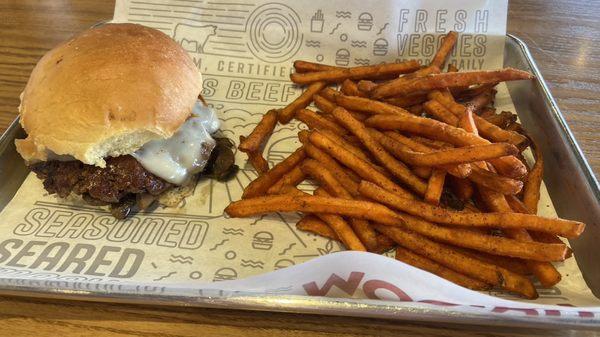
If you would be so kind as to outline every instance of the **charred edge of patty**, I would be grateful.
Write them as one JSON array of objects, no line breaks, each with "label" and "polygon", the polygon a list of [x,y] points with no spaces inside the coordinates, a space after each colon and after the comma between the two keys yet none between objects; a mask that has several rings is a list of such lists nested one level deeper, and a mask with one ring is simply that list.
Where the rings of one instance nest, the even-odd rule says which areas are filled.
[{"label": "charred edge of patty", "polygon": [[[84,164],[79,161],[51,161],[34,164],[30,168],[38,178],[42,179],[44,188],[51,194],[56,194],[62,198],[66,198],[72,193],[81,196],[88,204],[100,206],[109,204],[112,215],[120,219],[125,218],[137,210],[144,210],[150,208],[161,194],[176,186],[147,171],[135,158],[129,155],[106,158],[106,168]],[[234,162],[233,144],[228,138],[216,138],[217,144],[213,151],[205,169],[199,174],[221,181],[230,179],[238,169]]]}]

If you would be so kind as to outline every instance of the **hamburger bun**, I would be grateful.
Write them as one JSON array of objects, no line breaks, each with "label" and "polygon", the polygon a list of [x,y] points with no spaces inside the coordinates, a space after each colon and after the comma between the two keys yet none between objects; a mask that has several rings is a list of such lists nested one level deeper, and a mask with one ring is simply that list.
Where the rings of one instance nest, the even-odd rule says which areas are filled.
[{"label": "hamburger bun", "polygon": [[105,157],[130,154],[152,139],[168,139],[190,115],[201,89],[201,76],[192,60],[182,48],[168,36],[157,30],[135,24],[107,24],[86,31],[53,49],[43,56],[34,69],[22,95],[19,109],[21,125],[28,134],[26,139],[16,141],[17,150],[28,163],[50,160],[57,155],[70,157],[86,164],[105,167]]}]

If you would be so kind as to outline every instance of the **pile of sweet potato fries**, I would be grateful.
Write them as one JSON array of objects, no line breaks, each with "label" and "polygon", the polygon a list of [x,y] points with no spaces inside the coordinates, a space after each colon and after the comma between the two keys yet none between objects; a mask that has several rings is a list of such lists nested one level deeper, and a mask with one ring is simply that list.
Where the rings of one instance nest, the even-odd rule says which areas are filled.
[{"label": "pile of sweet potato fries", "polygon": [[[397,259],[471,289],[482,290],[499,287],[531,299],[538,296],[532,282],[532,275],[546,288],[560,282],[561,276],[552,263],[570,257],[572,251],[557,237],[576,238],[582,233],[585,224],[575,221],[539,217],[537,213],[543,170],[541,154],[511,112],[498,112],[493,108],[495,87],[500,81],[531,80],[531,73],[514,69],[462,72],[449,64],[447,73],[441,71],[457,40],[457,33],[451,32],[445,38],[431,64],[422,67],[417,61],[346,68],[296,61],[291,81],[308,87],[295,101],[281,109],[268,111],[250,135],[242,137],[239,149],[248,154],[250,162],[261,175],[245,189],[241,200],[231,203],[225,210],[230,217],[247,217],[273,212],[301,212],[305,215],[297,224],[297,228],[340,241],[347,249],[380,253],[395,248]],[[295,118],[306,124],[309,129],[297,133],[302,146],[281,162],[271,168],[262,156],[262,149],[278,122],[284,124]],[[299,190],[296,185],[309,178],[319,186],[312,195]],[[530,145],[537,161],[530,168],[521,153]],[[306,109],[313,101],[318,111]]]}]

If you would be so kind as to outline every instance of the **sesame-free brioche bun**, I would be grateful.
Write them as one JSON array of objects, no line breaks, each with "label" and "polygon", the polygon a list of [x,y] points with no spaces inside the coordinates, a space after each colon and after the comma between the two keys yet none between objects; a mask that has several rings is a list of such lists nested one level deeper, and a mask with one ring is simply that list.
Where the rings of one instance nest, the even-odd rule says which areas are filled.
[{"label": "sesame-free brioche bun", "polygon": [[150,140],[169,138],[190,115],[201,89],[201,75],[191,59],[181,47],[168,36],[157,30],[135,24],[106,24],[83,32],[45,54],[35,67],[21,97],[21,104],[19,108],[21,125],[28,134],[26,139],[16,141],[17,150],[28,163],[48,160],[50,154],[70,156],[84,163],[105,167],[104,157],[130,154]]}]

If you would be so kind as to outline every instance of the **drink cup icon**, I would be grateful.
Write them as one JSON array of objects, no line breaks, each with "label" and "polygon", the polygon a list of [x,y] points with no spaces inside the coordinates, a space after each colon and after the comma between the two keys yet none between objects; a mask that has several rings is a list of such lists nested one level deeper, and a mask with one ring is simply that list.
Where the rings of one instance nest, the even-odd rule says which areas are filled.
[{"label": "drink cup icon", "polygon": [[319,33],[323,33],[324,21],[324,17],[322,12],[320,9],[312,16],[311,21],[311,32]]}]

